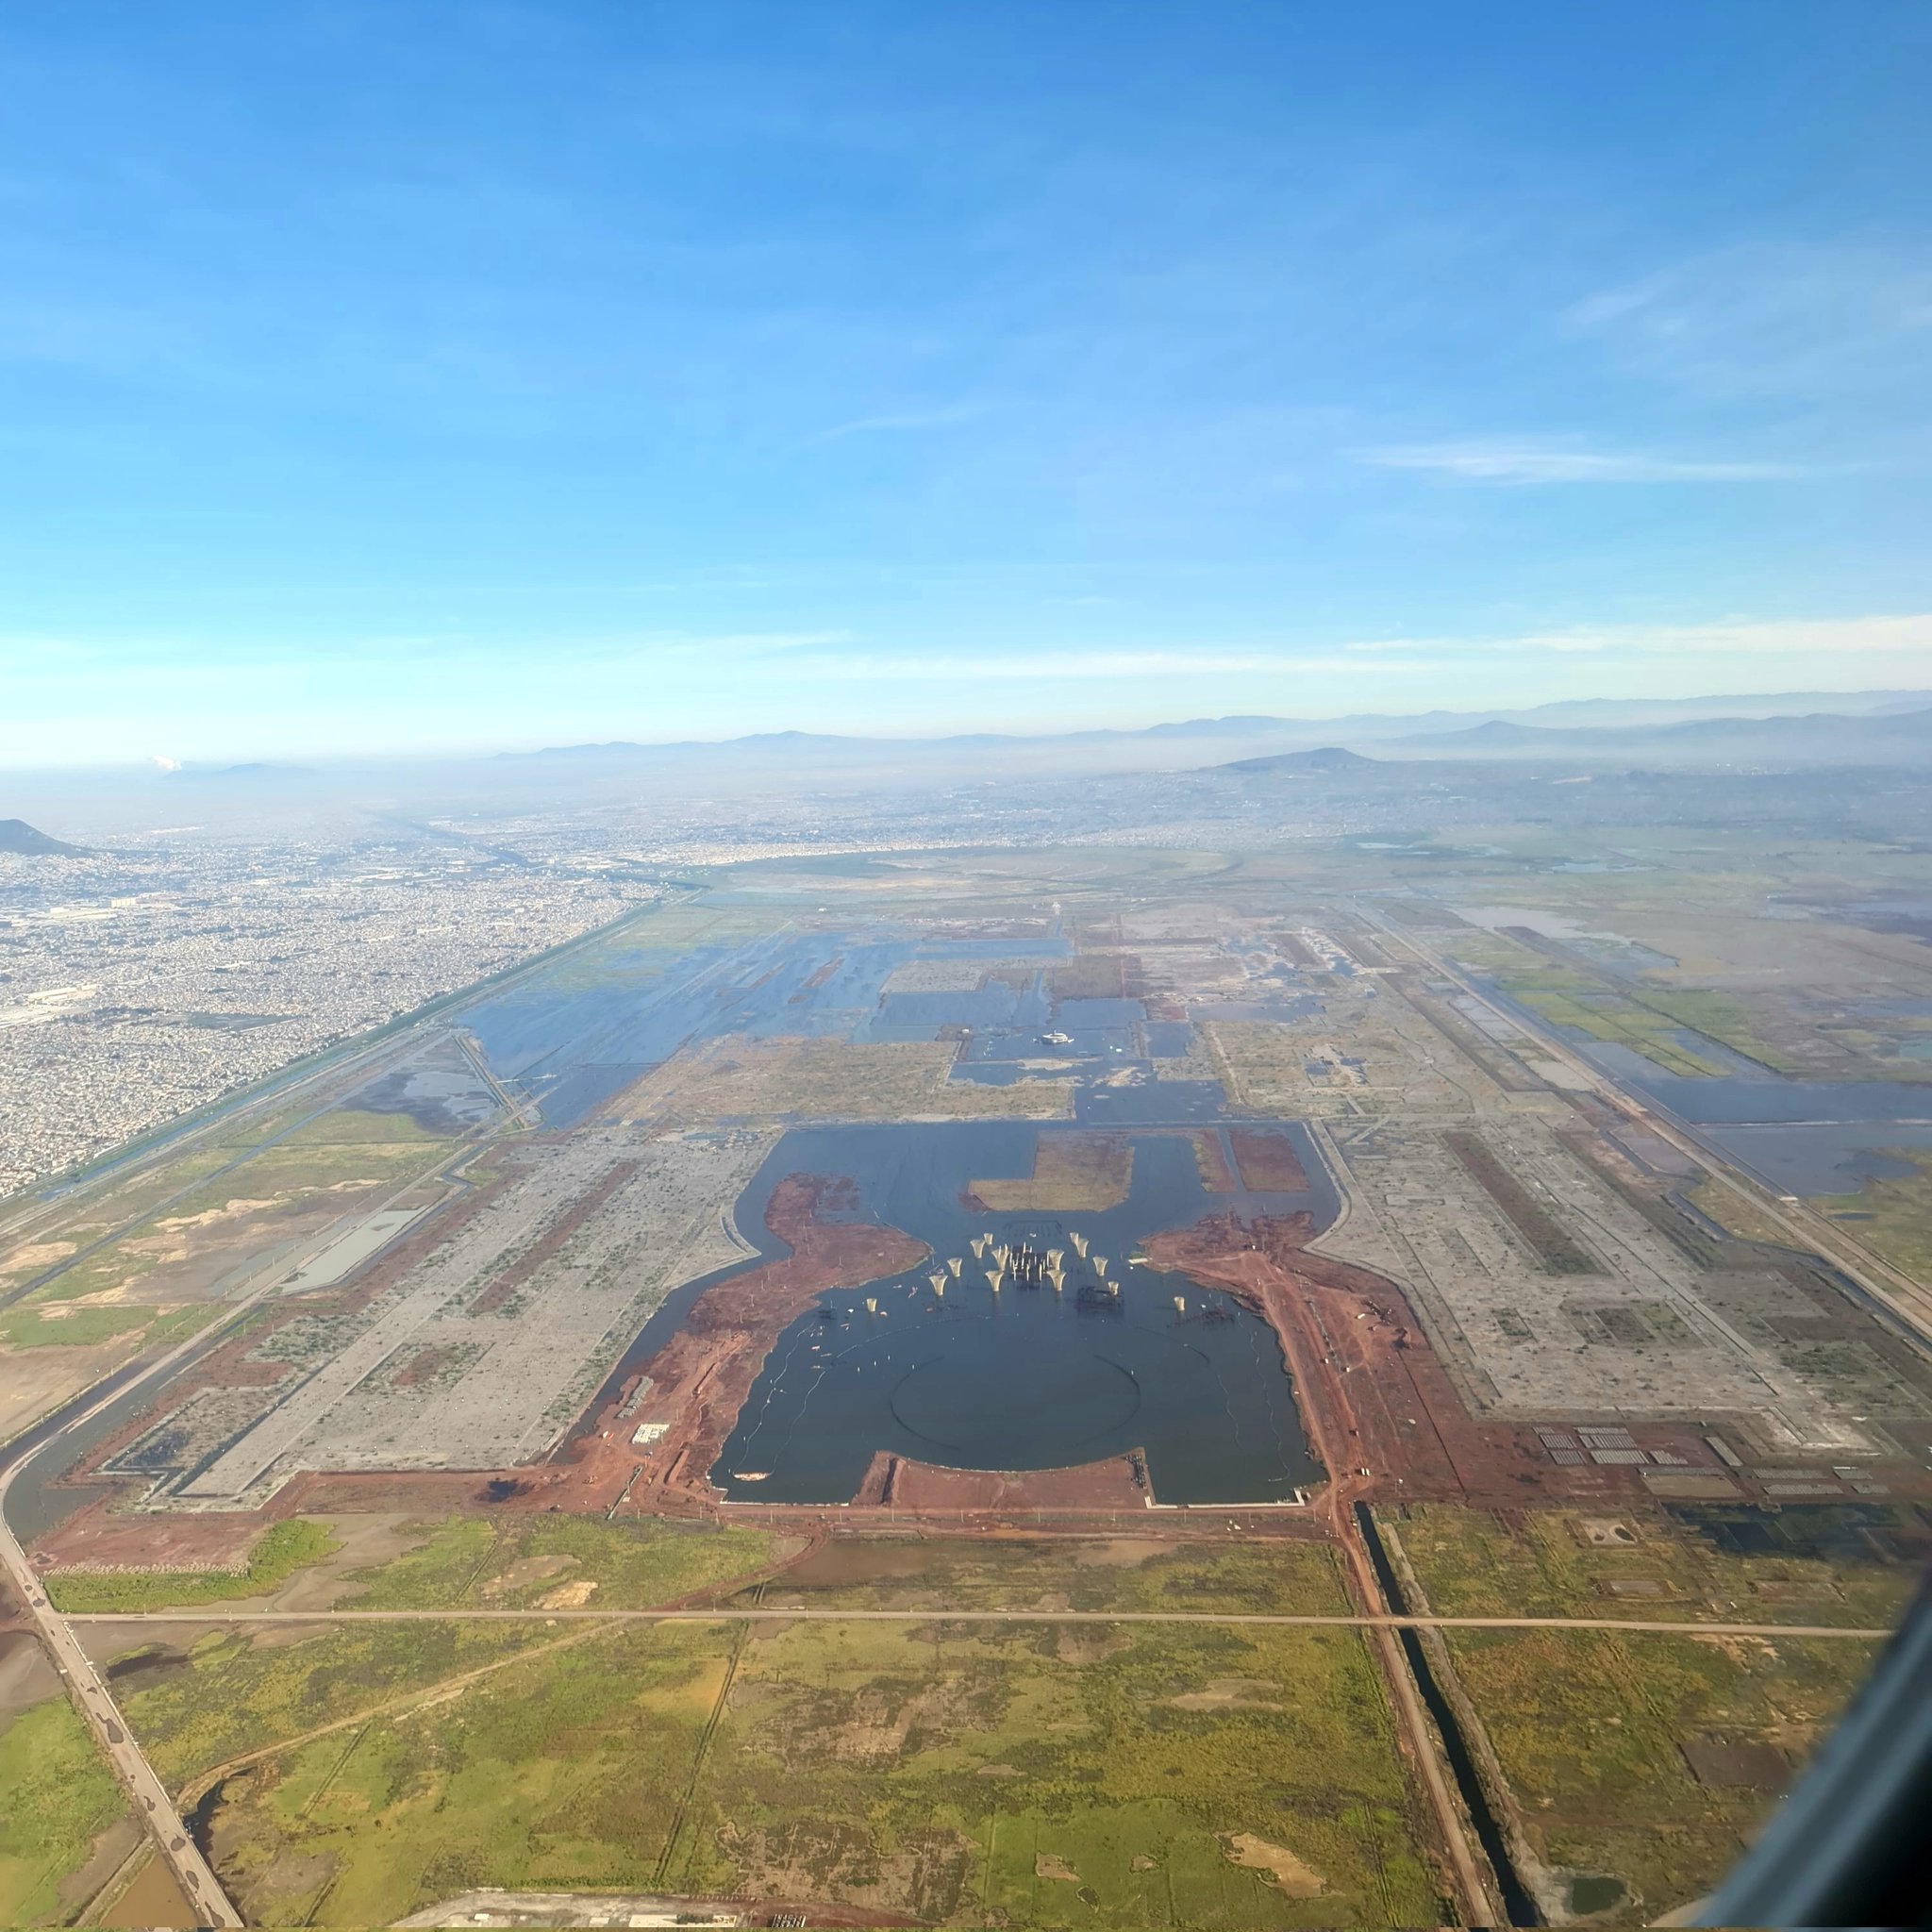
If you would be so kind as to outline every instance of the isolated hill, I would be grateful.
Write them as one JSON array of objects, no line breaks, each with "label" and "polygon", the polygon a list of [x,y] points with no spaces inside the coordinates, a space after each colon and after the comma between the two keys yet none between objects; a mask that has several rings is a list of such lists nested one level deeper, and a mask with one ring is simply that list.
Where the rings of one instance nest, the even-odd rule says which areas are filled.
[{"label": "isolated hill", "polygon": [[1638,726],[1553,728],[1496,719],[1457,732],[1414,734],[1391,741],[1385,749],[1398,756],[1426,758],[1524,758],[1592,761],[1633,758],[1667,765],[1919,765],[1932,756],[1932,708],[1859,716],[1823,712],[1765,718],[1731,717]]},{"label": "isolated hill", "polygon": [[1303,774],[1336,774],[1368,772],[1378,768],[1382,761],[1365,757],[1340,746],[1331,745],[1232,761],[1220,769],[1243,773],[1270,773],[1287,775]]},{"label": "isolated hill", "polygon": [[88,850],[57,840],[21,820],[15,818],[0,820],[0,853],[26,856],[59,857],[90,857]]}]

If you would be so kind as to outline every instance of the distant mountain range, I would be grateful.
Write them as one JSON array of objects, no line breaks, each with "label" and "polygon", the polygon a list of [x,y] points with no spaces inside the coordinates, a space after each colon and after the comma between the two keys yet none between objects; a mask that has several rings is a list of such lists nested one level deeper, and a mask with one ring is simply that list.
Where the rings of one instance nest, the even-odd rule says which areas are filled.
[{"label": "distant mountain range", "polygon": [[[1885,691],[1854,693],[1781,693],[1681,700],[1575,700],[1516,710],[1358,714],[1325,720],[1257,715],[1193,719],[1139,728],[1099,728],[1039,734],[967,733],[916,741],[787,731],[719,741],[611,741],[501,753],[481,762],[490,769],[525,777],[540,771],[571,780],[678,770],[708,762],[718,772],[878,770],[998,758],[1014,765],[1082,770],[1174,769],[1213,762],[1247,763],[1294,751],[1385,746],[1400,757],[1517,757],[1567,744],[1583,755],[1614,754],[1613,733],[1629,733],[1632,748],[1658,733],[1683,730],[1682,747],[1698,746],[1693,727],[1707,724],[1741,727],[1770,725],[1765,746],[1798,742],[1778,733],[1779,721],[1794,721],[1809,732],[1820,716],[1836,724],[1870,721],[1873,731],[1845,740],[1848,757],[1860,762],[1888,741],[1884,721],[1932,707],[1932,691]],[[1216,760],[1216,746],[1240,745],[1242,758]],[[1744,729],[1734,740],[1740,749],[1751,734]]]},{"label": "distant mountain range", "polygon": [[85,803],[96,818],[109,801],[126,823],[174,825],[176,815],[229,828],[314,826],[337,809],[425,815],[718,803],[734,798],[958,791],[963,798],[981,786],[1219,771],[1240,782],[1272,774],[1279,781],[1406,785],[1402,768],[1435,761],[1686,771],[1817,769],[1833,765],[1927,769],[1932,758],[1932,691],[1790,692],[1689,699],[1576,700],[1509,711],[1368,713],[1324,719],[1245,715],[1189,719],[1144,727],[1056,730],[1050,709],[1024,714],[1038,730],[899,740],[784,730],[714,741],[602,741],[508,753],[190,765],[164,774],[148,768],[41,773],[30,791],[13,774],[16,804],[56,820]]},{"label": "distant mountain range", "polygon": [[91,856],[86,849],[56,840],[22,820],[15,818],[0,820],[0,853],[26,856],[75,858]]},{"label": "distant mountain range", "polygon": [[1932,708],[1860,716],[1817,711],[1794,716],[1711,718],[1674,724],[1557,729],[1498,720],[1458,731],[1409,734],[1385,747],[1399,756],[1424,758],[1605,760],[1647,760],[1677,766],[1932,764]]}]

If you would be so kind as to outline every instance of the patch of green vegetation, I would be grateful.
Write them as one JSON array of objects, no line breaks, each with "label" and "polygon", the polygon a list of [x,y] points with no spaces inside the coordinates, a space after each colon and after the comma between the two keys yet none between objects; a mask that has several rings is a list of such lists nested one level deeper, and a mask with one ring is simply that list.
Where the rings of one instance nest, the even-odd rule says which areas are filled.
[{"label": "patch of green vegetation", "polygon": [[[720,1627],[675,1625],[649,1631],[628,1628],[502,1670],[445,1703],[312,1740],[225,1782],[212,1832],[216,1869],[252,1924],[380,1925],[476,1884],[520,1889],[650,1888],[722,1680],[731,1640]],[[202,1740],[196,1768],[240,1755]],[[151,1724],[146,1694],[128,1712],[137,1728]],[[420,1639],[457,1624],[409,1625]],[[311,1644],[287,1654],[297,1670]],[[204,1707],[198,1691],[188,1715]]]},{"label": "patch of green vegetation", "polygon": [[1917,1581],[1910,1563],[1883,1559],[1874,1541],[1847,1536],[1843,1545],[1869,1553],[1830,1561],[1799,1555],[1736,1555],[1721,1548],[1669,1514],[1607,1499],[1599,1506],[1506,1514],[1447,1504],[1415,1504],[1379,1517],[1405,1552],[1433,1612],[1445,1615],[1576,1615],[1885,1628],[1895,1623]]},{"label": "patch of green vegetation", "polygon": [[109,1185],[78,1210],[87,1216],[87,1224],[65,1231],[82,1240],[91,1240],[155,1210],[165,1200],[206,1176],[232,1157],[231,1151],[202,1144],[141,1174]]},{"label": "patch of green vegetation", "polygon": [[95,1344],[147,1325],[154,1320],[154,1309],[127,1304],[81,1307],[60,1314],[47,1314],[29,1303],[0,1313],[0,1342],[18,1347],[58,1345],[84,1346]]},{"label": "patch of green vegetation", "polygon": [[789,922],[784,911],[671,906],[629,921],[591,945],[578,949],[545,972],[531,987],[536,997],[651,980],[678,962],[695,947],[741,943],[782,929]]},{"label": "patch of green vegetation", "polygon": [[1734,1191],[1707,1177],[1687,1191],[1685,1198],[1715,1224],[1739,1239],[1787,1248],[1792,1245],[1791,1237],[1773,1220]]},{"label": "patch of green vegetation", "polygon": [[956,1049],[947,1043],[912,1041],[852,1042],[828,1038],[726,1036],[687,1049],[638,1082],[633,1098],[640,1108],[652,1105],[681,1120],[859,1119],[888,1121],[998,1116],[1058,1118],[1071,1112],[1070,1090],[1066,1081],[1023,1079],[1003,1087],[949,1080]]},{"label": "patch of green vegetation", "polygon": [[1635,996],[1639,1003],[1771,1069],[1790,1075],[1803,1073],[1803,1065],[1765,1041],[1758,1032],[1748,1004],[1734,994],[1713,990],[1646,990]]},{"label": "patch of green vegetation", "polygon": [[60,1610],[71,1613],[134,1611],[185,1607],[259,1595],[278,1586],[300,1569],[324,1559],[339,1543],[325,1525],[296,1517],[272,1524],[256,1542],[245,1568],[238,1572],[211,1571],[137,1573],[57,1572],[45,1579],[49,1600]]},{"label": "patch of green vegetation", "polygon": [[62,1885],[85,1866],[97,1838],[124,1812],[120,1789],[79,1717],[63,1695],[28,1707],[0,1729],[0,1924],[10,1925],[67,1924],[82,1901],[62,1898]]},{"label": "patch of green vegetation", "polygon": [[1497,983],[1549,1024],[1576,1031],[1592,1040],[1624,1044],[1643,1055],[1663,1071],[1688,1077],[1713,1076],[1723,1070],[1687,1048],[1674,1037],[1681,1025],[1668,1015],[1602,988],[1585,975],[1558,965],[1525,969],[1507,968],[1496,974]]},{"label": "patch of green vegetation", "polygon": [[[175,1790],[238,1757],[291,1740],[341,1719],[440,1684],[558,1638],[558,1631],[537,1621],[479,1624],[454,1619],[394,1624],[341,1624],[290,1642],[286,1629],[242,1628],[207,1632],[181,1654],[152,1647],[152,1667],[125,1675],[119,1700],[130,1724],[165,1782]],[[347,1738],[336,1736],[333,1746],[340,1752]]]},{"label": "patch of green vegetation", "polygon": [[[179,1201],[144,1190],[142,1212],[152,1215],[130,1229],[131,1239],[113,1242],[63,1270],[31,1297],[36,1302],[75,1300],[125,1288],[176,1262],[229,1244],[239,1255],[289,1239],[282,1219],[322,1208],[332,1217],[357,1207],[358,1189],[373,1192],[396,1187],[430,1166],[439,1149],[455,1149],[457,1141],[425,1134],[404,1116],[335,1114],[311,1124],[320,1129],[330,1120],[373,1123],[367,1137],[305,1142],[295,1136],[194,1187],[191,1184],[220,1158],[184,1164],[190,1190]],[[170,1168],[175,1187],[184,1186],[182,1174]],[[148,1291],[162,1299],[168,1292],[158,1285]]]},{"label": "patch of green vegetation", "polygon": [[1527,966],[1505,963],[1493,968],[1497,984],[1554,1024],[1575,1028],[1591,1039],[1628,1045],[1666,1071],[1693,1077],[1718,1075],[1726,1070],[1674,1035],[1689,1030],[1779,1073],[1799,1074],[1804,1067],[1761,1038],[1748,1003],[1731,992],[1707,989],[1671,989],[1607,984],[1580,970],[1555,963]]},{"label": "patch of green vegetation", "polygon": [[1629,1890],[1615,1915],[1619,1922],[1648,1924],[1707,1891],[1732,1863],[1788,1780],[1871,1667],[1878,1646],[1839,1640],[1703,1638],[1547,1630],[1446,1633],[1457,1675],[1482,1721],[1513,1792],[1531,1848],[1549,1865],[1618,1877]]},{"label": "patch of green vegetation", "polygon": [[351,1189],[392,1187],[429,1166],[439,1149],[454,1149],[455,1141],[417,1135],[406,1117],[368,1116],[376,1121],[401,1120],[413,1130],[409,1137],[384,1137],[306,1143],[292,1138],[262,1151],[241,1168],[202,1189],[169,1209],[165,1220],[188,1221],[202,1214],[261,1212],[241,1207],[243,1202],[263,1202],[278,1212],[297,1211],[308,1197],[328,1192],[331,1211],[343,1211],[355,1204]]},{"label": "patch of green vegetation", "polygon": [[1920,1149],[1899,1148],[1881,1150],[1887,1158],[1909,1167],[1909,1174],[1872,1177],[1857,1194],[1817,1197],[1812,1204],[1826,1214],[1858,1214],[1846,1231],[1882,1258],[1922,1281],[1932,1280],[1932,1156]]},{"label": "patch of green vegetation", "polygon": [[50,1302],[36,1296],[0,1315],[0,1342],[17,1347],[90,1345],[140,1332],[140,1341],[147,1345],[181,1340],[215,1319],[223,1310],[214,1303],[187,1305],[160,1314],[155,1307],[125,1304],[72,1308],[59,1314],[49,1312]]},{"label": "patch of green vegetation", "polygon": [[[1430,928],[1429,937],[1433,948],[1465,969],[1500,975],[1505,971],[1533,971],[1526,962],[1535,957],[1515,941],[1486,928],[1471,925]],[[1406,918],[1404,923],[1424,926],[1428,921]]]},{"label": "patch of green vegetation", "polygon": [[[740,1891],[769,1898],[837,1900],[943,1924],[1243,1928],[1439,1923],[1440,1914],[1379,1675],[1358,1632],[1165,1626],[893,1625],[814,1622],[785,1626],[630,1626],[505,1670],[432,1710],[316,1740],[229,1781],[214,1831],[217,1865],[254,1922],[379,1924],[472,1886]],[[1232,1836],[1248,1833],[1311,1874],[1308,1894],[1229,1857]]]},{"label": "patch of green vegetation", "polygon": [[536,1516],[451,1517],[431,1528],[425,1544],[378,1568],[355,1574],[369,1587],[356,1597],[357,1607],[460,1608],[525,1607],[561,1584],[595,1584],[585,1602],[588,1607],[651,1608],[756,1573],[772,1562],[777,1541],[767,1532],[747,1527],[680,1524],[649,1518],[619,1522],[548,1512]]},{"label": "patch of green vegetation", "polygon": [[402,1143],[426,1150],[440,1144],[456,1144],[449,1138],[421,1126],[408,1113],[373,1111],[343,1107],[325,1113],[294,1129],[277,1143],[279,1148],[340,1147]]},{"label": "patch of green vegetation", "polygon": [[758,1602],[767,1607],[1048,1610],[1186,1610],[1292,1614],[1347,1614],[1351,1607],[1331,1546],[1313,1542],[1167,1543],[1148,1539],[894,1538],[841,1535],[758,1589]]}]

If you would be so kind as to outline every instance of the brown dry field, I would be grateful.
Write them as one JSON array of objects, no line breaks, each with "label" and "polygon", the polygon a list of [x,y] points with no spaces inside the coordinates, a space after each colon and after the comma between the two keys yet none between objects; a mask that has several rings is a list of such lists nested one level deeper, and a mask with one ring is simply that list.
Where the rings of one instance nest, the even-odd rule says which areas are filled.
[{"label": "brown dry field", "polygon": [[966,1199],[991,1211],[1056,1214],[1105,1211],[1125,1201],[1131,1187],[1133,1152],[1131,1141],[1118,1135],[1082,1132],[1052,1132],[1037,1136],[1031,1178],[973,1179]]},{"label": "brown dry field", "polygon": [[1062,1118],[1072,1105],[1063,1081],[1021,1081],[1004,1088],[948,1080],[956,1048],[944,1042],[846,1042],[834,1040],[782,1037],[756,1040],[729,1036],[693,1048],[657,1067],[604,1104],[596,1117],[607,1120],[706,1123],[732,1120],[904,1120],[1001,1117]]},{"label": "brown dry field", "polygon": [[1243,1187],[1254,1191],[1300,1192],[1308,1186],[1306,1173],[1288,1136],[1277,1130],[1235,1128],[1229,1129],[1229,1141]]},{"label": "brown dry field", "polygon": [[1058,1469],[1020,1473],[953,1470],[882,1452],[875,1456],[853,1501],[855,1508],[891,1509],[912,1515],[1011,1517],[1040,1511],[1138,1511],[1146,1507],[1146,1491],[1136,1484],[1132,1463],[1125,1456]]},{"label": "brown dry field", "polygon": [[138,1348],[142,1330],[96,1343],[78,1345],[53,1343],[22,1348],[0,1346],[0,1440],[5,1440],[41,1416],[92,1386]]},{"label": "brown dry field", "polygon": [[1192,1132],[1189,1137],[1193,1147],[1203,1187],[1208,1192],[1222,1193],[1235,1191],[1238,1184],[1222,1143],[1220,1133],[1211,1129]]}]

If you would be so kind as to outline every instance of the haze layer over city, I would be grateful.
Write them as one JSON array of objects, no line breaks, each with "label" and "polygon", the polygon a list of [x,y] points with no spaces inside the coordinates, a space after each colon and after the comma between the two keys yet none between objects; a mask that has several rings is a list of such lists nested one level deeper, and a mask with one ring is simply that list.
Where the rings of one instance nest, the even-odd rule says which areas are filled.
[{"label": "haze layer over city", "polygon": [[1882,1660],[1932,1558],[1932,584],[1926,570],[1926,27],[1909,8],[1367,8],[363,7],[81,4],[0,22],[7,615],[0,636],[0,1923],[37,1925],[1329,1927],[1722,1923],[1756,1845]]}]

